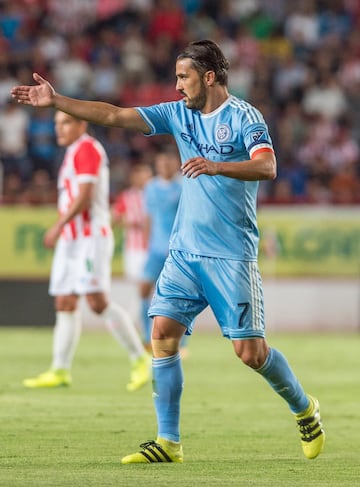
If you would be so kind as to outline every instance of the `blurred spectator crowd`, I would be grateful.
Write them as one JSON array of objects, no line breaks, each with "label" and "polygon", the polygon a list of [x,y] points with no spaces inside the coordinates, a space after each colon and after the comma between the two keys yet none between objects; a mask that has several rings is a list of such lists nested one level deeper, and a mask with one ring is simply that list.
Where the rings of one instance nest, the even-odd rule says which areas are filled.
[{"label": "blurred spectator crowd", "polygon": [[[278,179],[260,184],[259,204],[360,204],[360,1],[354,0],[144,0],[0,0],[0,159],[2,168],[0,193],[3,204],[18,203],[34,204],[53,203],[56,197],[55,179],[62,154],[55,141],[52,110],[33,109],[13,103],[8,95],[13,85],[33,84],[32,75],[34,71],[50,80],[59,92],[73,97],[106,101],[122,106],[137,106],[178,99],[175,89],[175,62],[177,54],[191,40],[210,38],[219,43],[230,62],[229,85],[230,92],[251,102],[263,112],[272,136],[278,160]],[[137,163],[152,163],[155,153],[166,137],[149,138],[115,128],[91,127],[92,132],[104,143],[111,161],[111,193],[113,197],[126,185],[130,168]]]}]

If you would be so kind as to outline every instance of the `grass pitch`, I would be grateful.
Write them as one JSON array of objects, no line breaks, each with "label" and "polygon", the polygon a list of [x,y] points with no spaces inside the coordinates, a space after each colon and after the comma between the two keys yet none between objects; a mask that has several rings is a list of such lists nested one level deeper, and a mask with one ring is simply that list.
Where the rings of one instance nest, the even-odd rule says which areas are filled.
[{"label": "grass pitch", "polygon": [[23,378],[43,371],[49,366],[52,335],[52,329],[0,328],[0,487],[7,487],[71,487],[135,486],[140,487],[203,487],[249,486],[264,487],[305,487],[360,486],[360,417],[359,358],[360,336],[277,334],[269,335],[268,342],[283,351],[306,389],[320,399],[327,441],[324,453],[315,460],[310,461],[303,457],[294,420],[286,405],[257,374],[246,368],[233,354],[231,344],[217,334],[196,334],[189,340],[190,356],[184,363],[185,383],[182,405],[182,436],[185,464],[121,465],[118,459],[137,450],[139,443],[156,437],[156,424],[149,385],[134,393],[126,393],[125,386],[129,371],[127,356],[105,331],[84,331],[74,363],[72,387],[52,390],[27,390],[20,385]]}]

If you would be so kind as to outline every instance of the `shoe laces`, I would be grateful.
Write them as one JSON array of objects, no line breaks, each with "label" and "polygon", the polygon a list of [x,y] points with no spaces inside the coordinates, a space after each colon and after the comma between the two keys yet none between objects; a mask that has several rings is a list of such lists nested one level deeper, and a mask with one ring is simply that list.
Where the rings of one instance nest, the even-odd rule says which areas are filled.
[{"label": "shoe laces", "polygon": [[145,442],[140,444],[140,448],[147,449],[151,446],[159,446],[159,445],[156,441],[152,440],[149,440]]}]

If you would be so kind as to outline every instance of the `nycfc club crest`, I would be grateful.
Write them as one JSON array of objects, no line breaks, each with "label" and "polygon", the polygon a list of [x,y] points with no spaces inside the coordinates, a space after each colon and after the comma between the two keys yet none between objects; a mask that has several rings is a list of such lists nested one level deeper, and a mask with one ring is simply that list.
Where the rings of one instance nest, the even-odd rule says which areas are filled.
[{"label": "nycfc club crest", "polygon": [[215,135],[216,139],[217,142],[222,143],[228,141],[231,135],[231,130],[229,126],[225,124],[222,124],[217,126]]}]

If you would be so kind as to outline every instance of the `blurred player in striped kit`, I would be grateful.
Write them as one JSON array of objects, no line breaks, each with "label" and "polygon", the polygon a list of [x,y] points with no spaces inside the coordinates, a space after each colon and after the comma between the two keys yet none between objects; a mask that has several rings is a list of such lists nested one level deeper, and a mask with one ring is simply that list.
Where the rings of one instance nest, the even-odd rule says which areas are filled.
[{"label": "blurred player in striped kit", "polygon": [[86,300],[92,311],[99,315],[116,340],[126,349],[131,361],[131,372],[127,390],[134,391],[150,380],[149,359],[136,330],[127,312],[115,303],[108,300],[111,281],[111,264],[113,252],[113,236],[110,223],[109,196],[109,161],[102,145],[87,133],[87,123],[58,110],[55,115],[55,128],[58,144],[67,148],[58,174],[58,221],[45,233],[44,244],[50,248],[55,247],[49,290],[50,295],[55,297],[56,320],[53,337],[53,357],[50,369],[36,377],[23,380],[23,384],[30,388],[56,387],[70,385],[72,381],[71,368],[73,358],[81,332],[81,319],[78,307],[79,296],[86,296]]},{"label": "blurred player in striped kit", "polygon": [[151,167],[147,164],[139,163],[131,167],[129,175],[129,186],[121,191],[116,198],[112,206],[112,217],[114,224],[118,225],[124,230],[123,261],[124,268],[123,270],[125,278],[132,282],[139,283],[147,256],[148,237],[146,227],[146,216],[144,202],[144,187],[153,174]]}]

